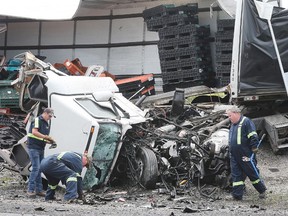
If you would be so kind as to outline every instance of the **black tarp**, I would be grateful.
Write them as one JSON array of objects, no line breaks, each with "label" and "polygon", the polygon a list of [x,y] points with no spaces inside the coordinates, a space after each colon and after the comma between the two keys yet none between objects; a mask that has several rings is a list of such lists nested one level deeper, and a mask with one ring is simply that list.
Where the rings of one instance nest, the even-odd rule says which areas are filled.
[{"label": "black tarp", "polygon": [[[240,57],[240,75],[239,80],[240,92],[249,94],[254,93],[268,92],[273,93],[273,91],[282,92],[286,92],[284,84],[272,39],[267,20],[261,19],[258,14],[255,4],[253,0],[243,0],[242,23],[241,22],[242,35],[240,42],[242,46]],[[274,7],[271,21],[278,46],[279,52],[283,63],[284,71],[288,71],[288,11],[278,7]]]}]

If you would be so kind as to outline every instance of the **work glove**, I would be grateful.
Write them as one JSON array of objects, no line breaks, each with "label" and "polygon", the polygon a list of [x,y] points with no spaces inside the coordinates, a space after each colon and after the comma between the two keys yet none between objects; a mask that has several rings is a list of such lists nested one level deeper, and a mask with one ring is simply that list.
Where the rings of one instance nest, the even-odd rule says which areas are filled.
[{"label": "work glove", "polygon": [[258,151],[258,148],[253,148],[252,151],[255,155]]},{"label": "work glove", "polygon": [[55,143],[55,140],[51,137],[47,135],[46,135],[44,139],[47,143],[51,143],[49,144]]},{"label": "work glove", "polygon": [[57,147],[57,144],[55,143],[51,143],[50,147],[49,148],[49,149],[53,149]]}]

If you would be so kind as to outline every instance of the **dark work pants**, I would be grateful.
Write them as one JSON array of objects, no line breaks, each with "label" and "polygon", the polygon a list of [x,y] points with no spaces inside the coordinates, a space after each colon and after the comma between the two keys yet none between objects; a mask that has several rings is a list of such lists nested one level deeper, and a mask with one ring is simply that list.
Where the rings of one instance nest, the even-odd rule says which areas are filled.
[{"label": "dark work pants", "polygon": [[54,199],[55,191],[57,186],[60,181],[66,185],[66,191],[64,196],[64,200],[68,200],[75,199],[78,197],[77,188],[77,174],[63,163],[55,157],[50,158],[52,157],[46,159],[46,158],[42,160],[41,165],[41,170],[45,175],[48,181],[48,188],[46,194],[45,200],[49,200]]},{"label": "dark work pants", "polygon": [[245,161],[243,161],[242,157],[240,158],[232,156],[230,158],[231,170],[233,185],[232,194],[234,198],[238,199],[242,199],[243,196],[244,182],[247,176],[250,180],[255,189],[260,193],[261,193],[265,192],[266,188],[266,187],[263,182],[260,178],[256,160],[254,157],[252,159]]}]

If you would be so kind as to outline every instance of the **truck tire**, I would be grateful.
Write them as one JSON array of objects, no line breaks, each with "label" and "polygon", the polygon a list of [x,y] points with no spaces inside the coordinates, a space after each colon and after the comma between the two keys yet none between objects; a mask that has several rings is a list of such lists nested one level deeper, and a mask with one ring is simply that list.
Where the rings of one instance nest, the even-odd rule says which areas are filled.
[{"label": "truck tire", "polygon": [[142,186],[143,186],[147,189],[153,189],[155,188],[158,177],[158,165],[156,156],[153,151],[149,149],[144,147],[141,147],[137,150],[136,155],[136,160],[138,168],[137,170],[138,178]]}]

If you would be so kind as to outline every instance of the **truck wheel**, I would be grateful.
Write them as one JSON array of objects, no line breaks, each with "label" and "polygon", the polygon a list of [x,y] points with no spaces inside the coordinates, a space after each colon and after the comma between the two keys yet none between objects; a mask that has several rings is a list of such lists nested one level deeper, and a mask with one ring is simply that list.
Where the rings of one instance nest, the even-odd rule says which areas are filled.
[{"label": "truck wheel", "polygon": [[142,185],[147,189],[151,189],[155,188],[158,177],[158,165],[156,156],[153,151],[149,149],[144,147],[140,147],[137,151],[136,155],[137,171],[138,178],[141,184]]}]

